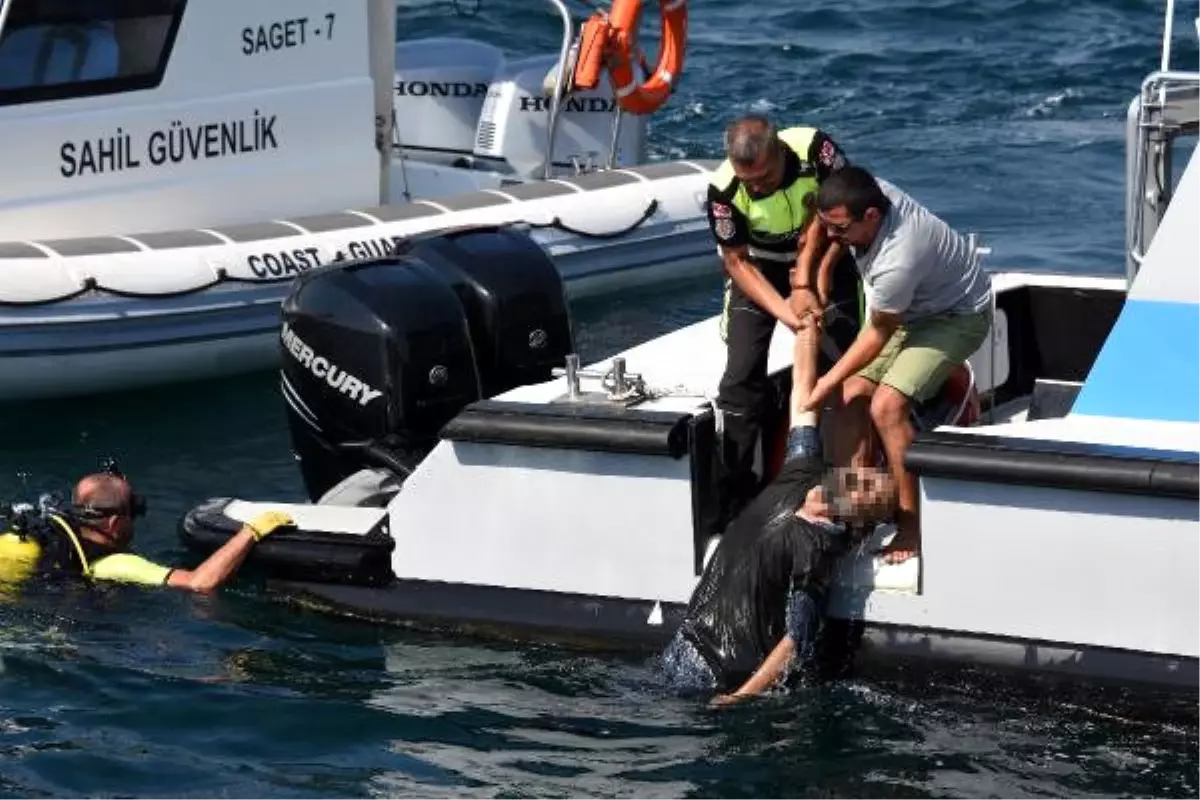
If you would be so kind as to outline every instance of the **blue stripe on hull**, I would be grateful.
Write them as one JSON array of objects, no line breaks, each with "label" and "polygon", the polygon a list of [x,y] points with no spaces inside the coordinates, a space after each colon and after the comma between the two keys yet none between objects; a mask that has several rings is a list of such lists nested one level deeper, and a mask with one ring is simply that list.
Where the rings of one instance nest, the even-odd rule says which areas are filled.
[{"label": "blue stripe on hull", "polygon": [[1126,303],[1085,382],[1072,410],[1076,414],[1177,422],[1200,422],[1200,306],[1195,304],[1130,299]]}]

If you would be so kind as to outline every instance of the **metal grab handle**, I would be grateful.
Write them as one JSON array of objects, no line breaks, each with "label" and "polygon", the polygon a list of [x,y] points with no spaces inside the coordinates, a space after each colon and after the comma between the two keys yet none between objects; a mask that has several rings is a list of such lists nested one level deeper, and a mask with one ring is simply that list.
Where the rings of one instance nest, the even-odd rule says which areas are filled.
[{"label": "metal grab handle", "polygon": [[562,19],[563,27],[563,37],[560,47],[558,67],[558,75],[556,80],[548,114],[547,140],[543,178],[548,179],[552,177],[554,145],[560,111],[561,101],[565,93],[566,77],[571,46],[574,37],[571,16],[563,0],[550,0]]}]

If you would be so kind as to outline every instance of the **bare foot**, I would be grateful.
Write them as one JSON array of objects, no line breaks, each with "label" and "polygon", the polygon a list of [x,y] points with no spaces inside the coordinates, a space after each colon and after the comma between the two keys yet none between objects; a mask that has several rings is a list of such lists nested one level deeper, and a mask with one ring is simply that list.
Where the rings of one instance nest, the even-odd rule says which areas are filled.
[{"label": "bare foot", "polygon": [[900,529],[890,543],[876,552],[885,563],[893,565],[902,563],[919,555],[919,537]]},{"label": "bare foot", "polygon": [[890,565],[896,565],[904,562],[919,555],[919,550],[915,548],[901,548],[894,545],[889,546],[878,551],[878,553],[884,562]]}]

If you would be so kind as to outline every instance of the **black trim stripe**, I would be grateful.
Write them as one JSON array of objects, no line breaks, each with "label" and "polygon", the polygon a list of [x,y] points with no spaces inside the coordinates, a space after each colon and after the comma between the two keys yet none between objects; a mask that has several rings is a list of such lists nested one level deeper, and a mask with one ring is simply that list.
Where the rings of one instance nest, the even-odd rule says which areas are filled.
[{"label": "black trim stripe", "polygon": [[1200,453],[1165,451],[1065,441],[1022,439],[948,432],[934,432],[917,436],[907,454],[904,464],[918,475],[994,483],[1032,485],[1073,490],[1121,493],[1200,500]]}]

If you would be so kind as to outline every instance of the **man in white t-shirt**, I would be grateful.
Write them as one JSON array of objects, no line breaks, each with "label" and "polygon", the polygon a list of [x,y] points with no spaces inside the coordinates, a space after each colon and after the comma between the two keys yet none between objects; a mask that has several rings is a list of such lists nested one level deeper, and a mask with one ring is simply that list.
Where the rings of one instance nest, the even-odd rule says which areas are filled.
[{"label": "man in white t-shirt", "polygon": [[816,410],[838,388],[846,411],[844,437],[856,443],[851,463],[861,467],[873,462],[871,426],[873,422],[898,487],[897,534],[883,554],[887,562],[898,563],[918,554],[917,479],[904,469],[904,455],[914,436],[910,413],[913,405],[936,395],[952,369],[967,360],[983,343],[991,324],[991,281],[966,239],[902,191],[857,166],[847,166],[821,184],[816,200],[818,214],[830,238],[851,247],[860,272],[869,315],[856,340],[829,372],[819,379],[806,407]]}]

